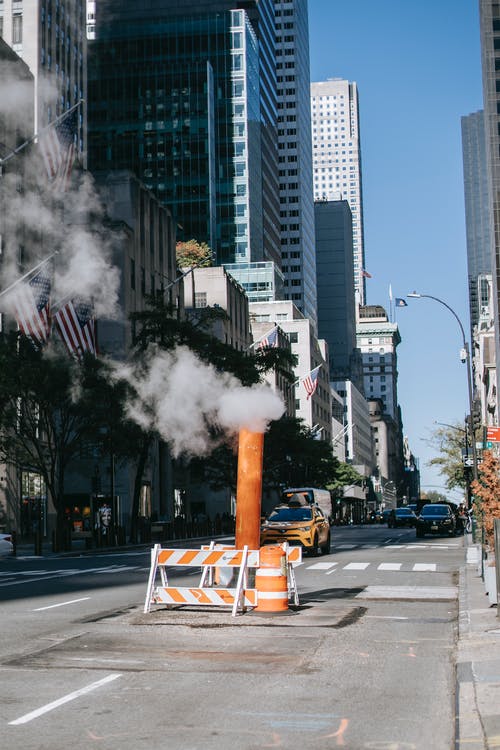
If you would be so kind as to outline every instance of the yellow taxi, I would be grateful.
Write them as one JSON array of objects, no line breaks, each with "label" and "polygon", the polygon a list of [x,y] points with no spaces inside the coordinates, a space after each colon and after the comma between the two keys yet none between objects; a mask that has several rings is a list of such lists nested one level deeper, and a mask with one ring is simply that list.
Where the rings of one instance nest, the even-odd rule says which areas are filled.
[{"label": "yellow taxi", "polygon": [[261,545],[281,543],[285,541],[292,546],[300,546],[312,554],[328,554],[330,550],[330,524],[319,507],[308,503],[290,501],[289,503],[277,506],[269,515],[261,526]]}]

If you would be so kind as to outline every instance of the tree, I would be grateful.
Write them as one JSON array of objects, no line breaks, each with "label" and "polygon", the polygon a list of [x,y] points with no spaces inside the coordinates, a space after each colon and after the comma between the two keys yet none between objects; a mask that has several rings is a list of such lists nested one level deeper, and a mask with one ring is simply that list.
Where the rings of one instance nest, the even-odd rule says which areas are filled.
[{"label": "tree", "polygon": [[213,265],[213,256],[211,248],[204,242],[199,242],[194,239],[187,241],[179,241],[176,245],[176,255],[179,268],[194,267],[208,267]]},{"label": "tree", "polygon": [[436,491],[429,491],[422,495],[423,499],[425,497],[426,502],[431,503],[447,503],[448,501],[445,495]]},{"label": "tree", "polygon": [[471,488],[475,497],[475,502],[481,511],[486,543],[492,549],[494,549],[494,520],[500,518],[500,460],[496,457],[492,451],[484,451],[482,461],[478,468],[478,480],[472,482]]},{"label": "tree", "polygon": [[40,473],[50,494],[56,513],[56,544],[60,543],[64,537],[65,516],[64,489],[66,471],[71,460],[79,454],[82,443],[90,441],[97,430],[96,411],[88,406],[96,401],[94,393],[87,399],[85,370],[93,358],[85,357],[81,365],[62,353],[52,350],[48,353],[36,350],[28,340],[14,333],[0,338],[0,459],[21,469],[29,468]]},{"label": "tree", "polygon": [[445,485],[450,490],[457,487],[464,489],[468,486],[469,477],[467,467],[464,466],[462,451],[465,447],[466,434],[464,429],[460,425],[441,426],[434,430],[431,439],[428,441],[440,454],[428,461],[429,466],[438,466],[445,478]]}]

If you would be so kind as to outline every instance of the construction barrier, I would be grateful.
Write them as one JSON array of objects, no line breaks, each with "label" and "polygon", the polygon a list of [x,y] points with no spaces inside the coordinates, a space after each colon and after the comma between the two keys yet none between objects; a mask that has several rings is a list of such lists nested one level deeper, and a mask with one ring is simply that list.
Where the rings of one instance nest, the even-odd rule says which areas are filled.
[{"label": "construction barrier", "polygon": [[[243,550],[229,549],[218,549],[211,545],[209,549],[162,549],[158,543],[151,551],[151,565],[144,608],[145,613],[150,612],[151,604],[231,606],[233,616],[249,607],[255,607],[257,603],[257,593],[255,589],[247,588],[248,576],[248,568],[259,568],[259,550],[251,551],[245,546]],[[169,587],[166,568],[171,567],[202,567],[200,587]],[[238,572],[236,587],[230,588],[214,588],[205,585],[208,571],[219,567],[230,568]],[[161,585],[157,585],[157,576],[159,572]]]},{"label": "construction barrier", "polygon": [[282,612],[287,610],[289,594],[288,590],[287,561],[286,549],[280,545],[268,545],[260,548],[260,565],[256,572],[255,579],[258,600],[256,610],[258,612]]}]

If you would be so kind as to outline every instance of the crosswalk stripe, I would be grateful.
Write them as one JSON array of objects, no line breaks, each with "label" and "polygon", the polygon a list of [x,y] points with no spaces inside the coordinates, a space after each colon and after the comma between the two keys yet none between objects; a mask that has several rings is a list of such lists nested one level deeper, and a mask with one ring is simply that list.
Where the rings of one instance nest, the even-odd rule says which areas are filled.
[{"label": "crosswalk stripe", "polygon": [[307,569],[312,570],[316,569],[317,570],[328,570],[338,564],[337,562],[318,562],[314,564],[307,567]]},{"label": "crosswalk stripe", "polygon": [[378,570],[395,571],[397,571],[401,569],[402,565],[402,563],[382,563],[378,565]]},{"label": "crosswalk stripe", "polygon": [[433,571],[435,572],[437,567],[435,563],[416,563],[413,567],[413,571]]},{"label": "crosswalk stripe", "polygon": [[364,570],[371,564],[368,562],[353,562],[344,566],[343,570]]}]

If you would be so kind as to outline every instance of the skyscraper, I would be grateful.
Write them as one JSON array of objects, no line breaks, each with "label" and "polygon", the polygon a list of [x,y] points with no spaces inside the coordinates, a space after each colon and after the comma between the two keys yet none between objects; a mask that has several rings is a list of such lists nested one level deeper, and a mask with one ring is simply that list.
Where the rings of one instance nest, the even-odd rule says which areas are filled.
[{"label": "skyscraper", "polygon": [[363,216],[361,152],[357,84],[336,77],[326,81],[311,83],[312,135],[314,195],[315,200],[333,200],[344,199],[348,201],[352,213],[353,235],[354,282],[357,300],[361,304],[365,304],[366,288],[364,273],[365,262]]},{"label": "skyscraper", "polygon": [[498,88],[496,71],[500,65],[500,6],[495,0],[479,0],[481,44],[486,153],[486,158],[490,197],[491,235],[490,234],[493,293],[493,304],[495,335],[495,352],[497,385],[496,392],[497,406],[496,413],[498,414],[500,388],[498,380],[500,376],[500,333],[499,328],[500,252],[500,134],[498,128],[498,114],[500,107],[500,92]]},{"label": "skyscraper", "polygon": [[478,276],[491,273],[491,236],[490,232],[491,216],[490,211],[491,205],[487,172],[484,112],[479,111],[461,118],[465,208],[470,315],[471,329],[478,324],[481,313],[481,301],[478,297],[478,292],[481,286],[478,282]]},{"label": "skyscraper", "polygon": [[317,327],[316,267],[314,239],[314,209],[312,189],[311,124],[309,89],[310,84],[307,0],[275,0],[276,40],[276,61],[278,104],[278,146],[281,246],[282,268],[285,278],[285,299],[291,300],[306,317]]},{"label": "skyscraper", "polygon": [[197,0],[184,6],[173,0],[154,1],[146,11],[131,0],[105,0],[97,5],[95,40],[90,42],[89,76],[91,125],[89,164],[92,170],[131,167],[173,212],[180,240],[194,238],[210,243],[217,263],[245,265],[266,262],[280,266],[274,43],[273,0],[236,2],[232,0]]}]

